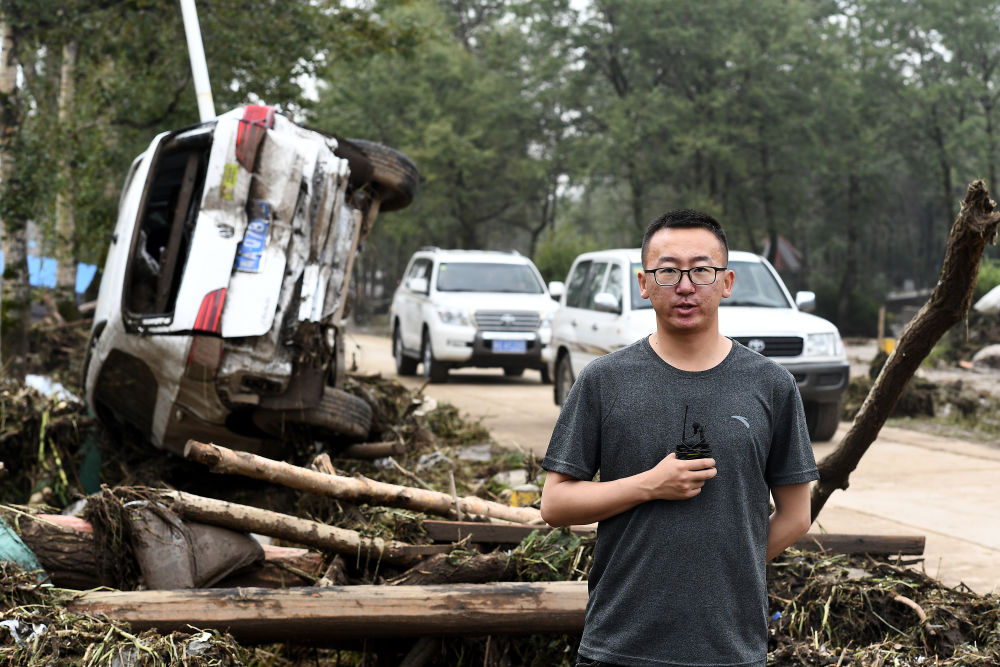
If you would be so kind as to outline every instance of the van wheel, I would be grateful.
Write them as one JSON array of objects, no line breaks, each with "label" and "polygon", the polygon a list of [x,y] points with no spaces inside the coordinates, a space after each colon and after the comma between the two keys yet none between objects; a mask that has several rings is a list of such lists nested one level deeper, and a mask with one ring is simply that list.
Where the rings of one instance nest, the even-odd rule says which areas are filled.
[{"label": "van wheel", "polygon": [[574,381],[572,371],[570,360],[568,354],[563,354],[557,360],[555,372],[554,397],[556,404],[561,406],[564,402]]},{"label": "van wheel", "polygon": [[405,355],[398,327],[393,331],[393,353],[397,375],[402,376],[412,376],[416,374],[418,360]]},{"label": "van wheel", "polygon": [[433,353],[428,333],[425,331],[423,336],[422,349],[422,353],[423,375],[432,383],[440,383],[447,382],[448,374],[448,369],[445,364],[435,359]]},{"label": "van wheel", "polygon": [[809,435],[812,442],[826,442],[833,438],[839,425],[840,420],[841,406],[840,402],[827,402],[823,403],[814,403],[806,406],[806,416]]},{"label": "van wheel", "polygon": [[361,440],[367,437],[372,421],[372,408],[366,401],[345,391],[330,387],[325,387],[320,403],[315,408],[284,410],[256,410],[253,415],[255,425],[271,435],[284,436],[287,427],[298,425],[308,426],[318,430],[350,439]]},{"label": "van wheel", "polygon": [[373,166],[372,181],[377,185],[382,197],[379,210],[383,212],[402,209],[410,204],[415,194],[419,180],[419,172],[415,164],[403,153],[378,143],[361,139],[348,139],[351,143],[362,149]]}]

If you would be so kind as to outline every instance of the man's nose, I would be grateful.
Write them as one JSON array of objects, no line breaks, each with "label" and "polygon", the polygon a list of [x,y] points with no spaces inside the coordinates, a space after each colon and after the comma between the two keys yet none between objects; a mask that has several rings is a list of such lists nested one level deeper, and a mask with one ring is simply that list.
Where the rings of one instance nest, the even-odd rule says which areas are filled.
[{"label": "man's nose", "polygon": [[681,291],[685,293],[695,292],[695,286],[688,273],[686,272],[681,274],[680,279],[674,288],[678,291]]}]

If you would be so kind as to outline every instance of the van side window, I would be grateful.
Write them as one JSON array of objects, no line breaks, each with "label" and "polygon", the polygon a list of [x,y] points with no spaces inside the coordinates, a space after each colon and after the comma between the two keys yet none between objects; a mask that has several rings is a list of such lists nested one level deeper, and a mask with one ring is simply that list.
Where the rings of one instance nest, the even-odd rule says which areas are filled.
[{"label": "van side window", "polygon": [[149,180],[132,246],[125,280],[124,303],[126,311],[133,316],[166,315],[173,313],[199,211],[211,144],[211,134],[180,145],[167,139],[151,168],[152,176]]},{"label": "van side window", "polygon": [[566,303],[568,307],[572,307],[576,308],[587,307],[583,299],[584,285],[591,265],[591,261],[587,260],[578,263],[575,268],[567,283]]}]

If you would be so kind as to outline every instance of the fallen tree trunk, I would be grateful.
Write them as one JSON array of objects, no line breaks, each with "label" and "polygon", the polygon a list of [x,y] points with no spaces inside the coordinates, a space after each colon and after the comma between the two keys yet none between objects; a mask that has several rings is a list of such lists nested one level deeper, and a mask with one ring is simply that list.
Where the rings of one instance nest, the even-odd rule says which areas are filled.
[{"label": "fallen tree trunk", "polygon": [[323,473],[212,444],[189,440],[184,449],[184,457],[208,466],[212,472],[242,475],[279,484],[318,495],[356,502],[404,508],[449,517],[457,517],[459,510],[463,516],[487,517],[520,523],[543,523],[538,510],[530,507],[513,507],[472,496],[456,498],[446,493],[385,483],[362,477],[347,477]]},{"label": "fallen tree trunk", "polygon": [[929,299],[904,330],[897,345],[880,372],[847,433],[836,449],[819,463],[820,481],[812,488],[811,505],[812,520],[816,518],[832,493],[838,489],[846,490],[849,485],[849,477],[876,437],[898,400],[904,388],[920,364],[944,333],[965,316],[969,309],[983,253],[987,244],[995,241],[1000,220],[983,181],[978,180],[970,184],[960,212],[951,229],[945,256],[938,282]]},{"label": "fallen tree trunk", "polygon": [[422,557],[447,550],[447,545],[418,546],[392,540],[388,541],[375,537],[365,537],[357,532],[272,511],[194,495],[178,491],[165,491],[158,494],[170,509],[185,519],[274,537],[349,556],[382,561],[394,565],[412,565]]},{"label": "fallen tree trunk", "polygon": [[128,622],[134,632],[156,627],[160,632],[185,631],[192,627],[230,631],[240,643],[299,642],[313,644],[349,639],[455,635],[569,633],[582,631],[588,591],[586,582],[467,584],[443,586],[400,586],[366,585],[324,588],[312,587],[272,591],[264,589],[219,589],[195,591],[87,592],[67,604],[69,611],[105,615],[113,619]]},{"label": "fallen tree trunk", "polygon": [[[35,554],[54,585],[64,588],[83,590],[112,584],[100,579],[95,554],[96,549],[92,525],[87,521],[76,517],[61,515],[39,514],[19,517],[18,528],[22,540]],[[276,588],[308,585],[320,575],[324,559],[320,553],[299,548],[264,545],[264,561],[229,575],[218,583],[218,587],[257,587]]]}]

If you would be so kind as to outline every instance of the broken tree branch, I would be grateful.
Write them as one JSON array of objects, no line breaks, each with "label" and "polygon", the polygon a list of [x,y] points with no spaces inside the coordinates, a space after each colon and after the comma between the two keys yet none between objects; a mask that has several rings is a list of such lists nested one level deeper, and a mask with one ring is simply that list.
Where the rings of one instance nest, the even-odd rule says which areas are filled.
[{"label": "broken tree branch", "polygon": [[906,385],[920,364],[944,333],[965,316],[969,309],[983,253],[987,244],[995,241],[1000,218],[982,179],[970,184],[960,212],[951,229],[945,256],[938,283],[927,302],[905,328],[895,349],[889,357],[857,414],[850,429],[836,449],[819,463],[820,480],[812,490],[811,506],[812,520],[816,518],[832,493],[838,489],[847,490],[852,473],[886,421]]},{"label": "broken tree branch", "polygon": [[271,511],[176,491],[164,491],[158,495],[177,514],[186,519],[229,528],[266,535],[349,556],[359,556],[397,565],[411,565],[423,556],[442,552],[442,548],[437,546],[418,546],[396,541],[389,541],[374,537],[364,537],[358,532]]},{"label": "broken tree branch", "polygon": [[[322,473],[245,452],[236,451],[217,445],[189,440],[184,449],[184,457],[208,466],[212,472],[243,475],[253,478],[279,484],[318,495],[356,502],[404,508],[449,517],[456,517],[456,500],[450,494],[375,481],[361,476],[349,477]],[[458,498],[458,508],[465,515],[494,518],[518,523],[543,524],[538,510],[530,507],[512,507],[473,496]]]}]

